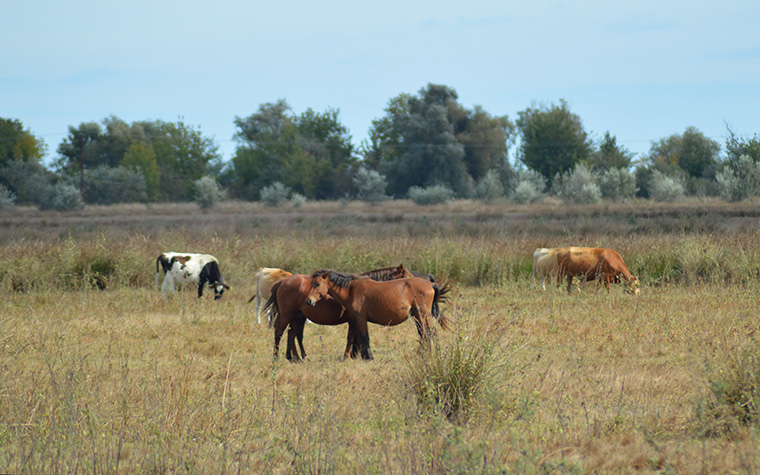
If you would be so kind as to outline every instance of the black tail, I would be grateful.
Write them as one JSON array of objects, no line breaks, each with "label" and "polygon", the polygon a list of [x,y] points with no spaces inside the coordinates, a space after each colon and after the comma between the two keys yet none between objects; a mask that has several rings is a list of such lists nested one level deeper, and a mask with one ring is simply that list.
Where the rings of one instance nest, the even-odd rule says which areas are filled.
[{"label": "black tail", "polygon": [[276,322],[280,316],[279,306],[277,300],[277,292],[281,283],[282,282],[278,282],[274,284],[271,290],[271,296],[267,301],[264,306],[264,312],[269,315],[269,326],[274,327]]},{"label": "black tail", "polygon": [[448,300],[448,294],[451,290],[450,281],[447,280],[442,286],[436,283],[433,284],[434,296],[431,312],[433,316],[443,328],[447,330],[451,329],[448,318],[440,310],[439,303]]}]

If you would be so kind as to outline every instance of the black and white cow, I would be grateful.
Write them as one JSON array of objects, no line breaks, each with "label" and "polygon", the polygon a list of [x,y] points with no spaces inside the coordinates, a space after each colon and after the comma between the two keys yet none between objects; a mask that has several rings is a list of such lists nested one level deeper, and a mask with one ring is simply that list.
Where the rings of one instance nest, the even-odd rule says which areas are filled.
[{"label": "black and white cow", "polygon": [[223,280],[217,259],[213,256],[206,254],[171,252],[164,252],[156,259],[156,285],[163,269],[164,275],[163,283],[161,287],[164,298],[170,293],[174,293],[176,285],[193,284],[198,284],[198,296],[202,297],[203,289],[206,284],[214,291],[214,300],[221,299],[225,290],[230,288]]}]

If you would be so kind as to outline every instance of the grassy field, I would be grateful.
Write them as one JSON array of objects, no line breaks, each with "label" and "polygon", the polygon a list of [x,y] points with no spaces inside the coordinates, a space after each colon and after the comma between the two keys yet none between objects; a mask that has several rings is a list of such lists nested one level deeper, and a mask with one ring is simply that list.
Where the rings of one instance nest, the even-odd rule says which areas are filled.
[{"label": "grassy field", "polygon": [[[754,473],[760,472],[760,432],[754,405],[745,420],[720,398],[732,387],[757,396],[760,283],[760,205],[697,202],[675,205],[632,204],[567,209],[557,204],[523,207],[457,202],[445,206],[419,207],[403,202],[372,207],[358,203],[311,203],[296,209],[232,203],[205,214],[185,205],[98,207],[63,215],[26,210],[0,215],[0,289],[5,297],[0,302],[0,472],[21,473],[93,472],[108,473]],[[390,328],[370,326],[375,361],[341,361],[347,328],[307,325],[304,338],[309,360],[297,365],[272,357],[272,331],[252,316],[250,277],[259,266],[276,266],[304,274],[323,267],[353,272],[402,263],[409,267],[452,279],[457,285],[443,311],[455,321],[453,332],[440,331],[432,351],[421,350],[412,322]],[[609,294],[589,284],[569,295],[552,286],[545,292],[530,286],[531,251],[537,246],[600,245],[617,249],[643,284],[640,297],[626,295],[619,285]],[[219,258],[226,281],[234,287],[221,302],[198,300],[190,290],[165,301],[154,287],[155,257],[163,250],[210,252]],[[462,409],[454,414],[431,392],[418,392],[420,376],[431,375],[430,362],[457,382],[474,372]]]}]

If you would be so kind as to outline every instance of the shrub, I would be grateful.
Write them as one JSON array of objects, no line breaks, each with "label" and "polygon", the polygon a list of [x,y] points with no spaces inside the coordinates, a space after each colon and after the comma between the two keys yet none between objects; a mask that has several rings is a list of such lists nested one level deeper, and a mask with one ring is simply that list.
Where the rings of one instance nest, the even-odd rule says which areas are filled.
[{"label": "shrub", "polygon": [[698,414],[705,417],[705,435],[728,435],[742,426],[760,426],[760,345],[756,340],[742,348],[728,350],[718,364],[718,368],[712,368],[713,376],[710,381],[711,394],[704,413]]},{"label": "shrub", "polygon": [[486,396],[487,391],[495,389],[502,364],[496,357],[501,352],[496,342],[483,341],[483,338],[466,337],[461,334],[443,344],[436,341],[429,348],[422,348],[416,356],[408,361],[408,368],[403,379],[406,387],[410,389],[415,397],[419,406],[435,413],[442,413],[451,421],[463,421],[467,419],[469,411],[475,407],[478,402]]},{"label": "shrub", "polygon": [[142,173],[135,171],[123,166],[114,167],[100,166],[85,172],[85,202],[105,205],[119,203],[143,202],[147,200],[147,189],[145,179]]},{"label": "shrub", "polygon": [[736,202],[760,195],[760,163],[756,163],[748,155],[743,155],[731,166],[726,166],[716,175],[720,196],[727,201]]},{"label": "shrub", "polygon": [[194,182],[193,197],[194,201],[198,204],[200,208],[205,210],[210,209],[216,206],[220,200],[224,199],[225,195],[214,178],[209,176],[204,176]]},{"label": "shrub", "polygon": [[261,191],[261,200],[265,202],[267,205],[275,207],[282,205],[287,200],[290,193],[290,189],[280,182],[276,182],[271,185],[264,187]]},{"label": "shrub", "polygon": [[496,199],[501,198],[504,194],[504,188],[497,170],[493,169],[486,173],[476,187],[475,194],[478,199],[485,202],[490,202]]},{"label": "shrub", "polygon": [[623,168],[613,168],[606,171],[599,176],[598,181],[600,191],[603,198],[611,201],[624,202],[634,198],[637,191],[635,176],[629,171]]},{"label": "shrub", "polygon": [[685,192],[684,186],[674,178],[666,175],[657,170],[653,170],[650,177],[648,187],[649,196],[656,201],[671,202],[683,199]]},{"label": "shrub", "polygon": [[599,185],[596,183],[592,172],[588,167],[582,164],[577,164],[573,170],[555,178],[553,186],[556,195],[563,199],[566,203],[585,204],[598,203],[601,199],[601,193]]},{"label": "shrub", "polygon": [[53,185],[48,184],[44,186],[41,194],[36,204],[39,209],[44,210],[69,211],[82,209],[84,206],[80,192],[75,186],[64,182],[60,182]]},{"label": "shrub", "polygon": [[15,205],[15,194],[9,190],[3,185],[0,184],[0,210],[5,210],[13,208]]},{"label": "shrub", "polygon": [[449,202],[453,197],[454,193],[450,188],[444,185],[434,185],[424,188],[415,186],[410,188],[408,192],[409,197],[416,205],[426,205],[441,204]]},{"label": "shrub", "polygon": [[356,177],[352,180],[357,189],[357,198],[362,201],[373,204],[386,200],[389,198],[385,193],[387,186],[386,178],[378,172],[374,170],[369,170],[365,168],[359,168]]},{"label": "shrub", "polygon": [[295,192],[294,191],[291,195],[291,201],[294,208],[299,208],[305,204],[307,200],[307,198],[303,195],[299,193]]}]

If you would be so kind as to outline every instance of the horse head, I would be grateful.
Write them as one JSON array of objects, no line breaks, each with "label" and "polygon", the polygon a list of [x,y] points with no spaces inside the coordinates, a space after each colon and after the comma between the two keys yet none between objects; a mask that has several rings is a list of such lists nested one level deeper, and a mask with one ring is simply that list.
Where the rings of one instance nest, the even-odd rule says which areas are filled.
[{"label": "horse head", "polygon": [[306,304],[310,306],[315,306],[318,301],[323,298],[326,298],[328,294],[328,283],[329,271],[317,271],[311,277],[309,292],[305,301]]}]

